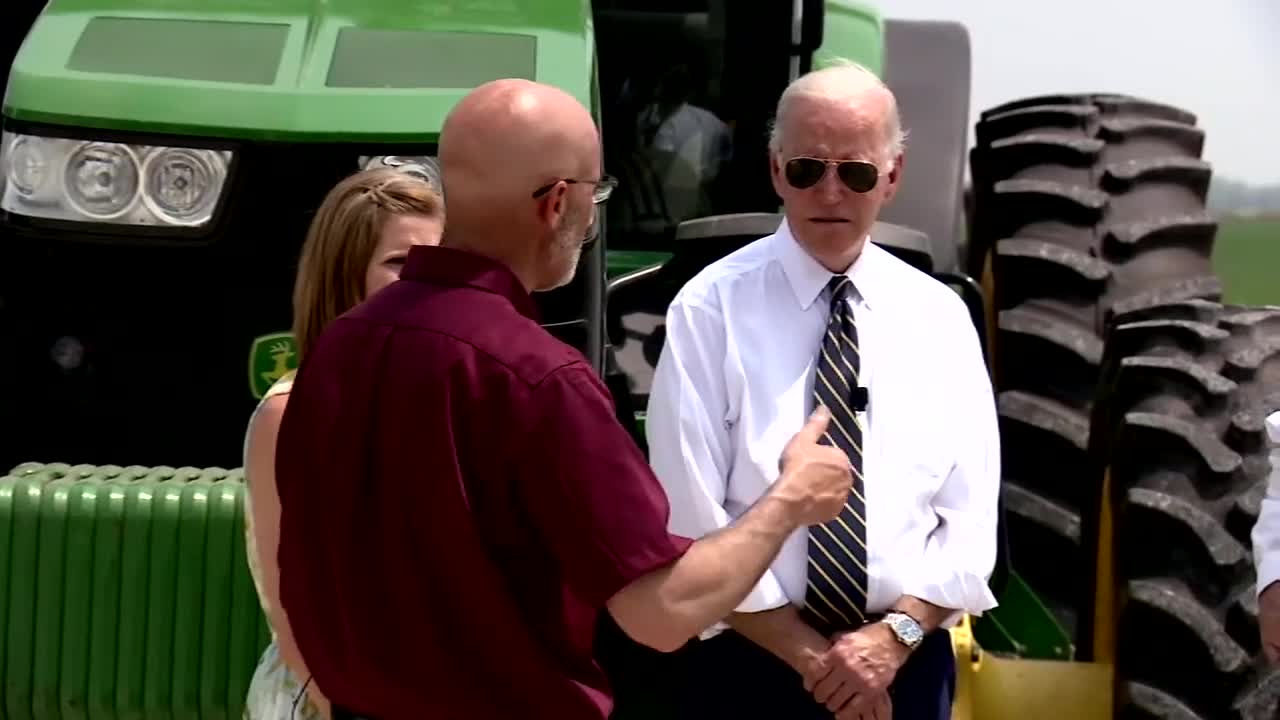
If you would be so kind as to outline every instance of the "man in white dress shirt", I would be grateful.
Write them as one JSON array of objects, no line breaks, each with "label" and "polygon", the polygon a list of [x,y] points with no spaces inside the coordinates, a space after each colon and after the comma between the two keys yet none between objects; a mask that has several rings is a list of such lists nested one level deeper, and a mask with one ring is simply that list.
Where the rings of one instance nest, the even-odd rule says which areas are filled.
[{"label": "man in white dress shirt", "polygon": [[1280,665],[1280,412],[1274,412],[1267,418],[1266,427],[1272,446],[1270,455],[1272,468],[1265,495],[1261,503],[1259,516],[1252,531],[1252,539],[1256,578],[1256,591],[1258,595],[1259,619],[1262,646],[1266,656],[1271,663]]},{"label": "man in white dress shirt", "polygon": [[829,441],[847,451],[855,472],[849,508],[835,522],[796,531],[755,589],[725,622],[706,630],[689,652],[687,714],[689,718],[949,718],[954,684],[954,662],[946,627],[997,605],[987,583],[995,564],[999,460],[998,430],[993,395],[977,334],[964,304],[954,291],[877,247],[868,232],[901,179],[904,143],[893,95],[873,74],[854,64],[841,64],[795,80],[779,101],[770,155],[773,184],[786,209],[780,229],[705,269],[679,292],[666,317],[667,336],[652,386],[646,426],[652,464],[671,501],[670,530],[695,539],[723,527],[747,509],[777,477],[779,453],[819,401],[833,411]]}]

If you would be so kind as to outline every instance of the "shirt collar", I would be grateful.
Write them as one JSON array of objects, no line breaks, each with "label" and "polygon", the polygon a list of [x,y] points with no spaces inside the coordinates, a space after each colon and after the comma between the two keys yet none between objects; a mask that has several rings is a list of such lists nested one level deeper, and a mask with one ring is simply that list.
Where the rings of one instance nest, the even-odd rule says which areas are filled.
[{"label": "shirt collar", "polygon": [[[798,242],[790,230],[788,222],[784,217],[773,239],[775,254],[781,264],[783,271],[800,307],[807,310],[821,295],[833,274],[812,257]],[[876,269],[881,249],[873,245],[869,236],[858,258],[844,273],[850,280],[856,293],[869,307],[873,307],[873,299],[877,292],[876,287],[878,279]]]},{"label": "shirt collar", "polygon": [[493,259],[468,251],[439,246],[415,246],[410,249],[400,276],[401,280],[433,283],[453,287],[468,287],[497,294],[508,299],[519,312],[535,322],[539,321],[537,305],[516,276],[507,266]]}]

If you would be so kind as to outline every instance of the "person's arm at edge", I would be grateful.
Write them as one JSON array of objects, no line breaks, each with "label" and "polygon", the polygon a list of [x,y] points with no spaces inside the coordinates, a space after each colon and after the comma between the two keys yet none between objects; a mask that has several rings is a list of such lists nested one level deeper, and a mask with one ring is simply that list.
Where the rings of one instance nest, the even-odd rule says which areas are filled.
[{"label": "person's arm at edge", "polygon": [[[1280,579],[1280,467],[1275,467],[1268,478],[1265,493],[1261,502],[1259,514],[1251,533],[1256,579],[1255,595],[1260,596]],[[1270,440],[1274,443],[1280,443],[1280,412],[1274,412],[1267,417],[1265,423]]]}]

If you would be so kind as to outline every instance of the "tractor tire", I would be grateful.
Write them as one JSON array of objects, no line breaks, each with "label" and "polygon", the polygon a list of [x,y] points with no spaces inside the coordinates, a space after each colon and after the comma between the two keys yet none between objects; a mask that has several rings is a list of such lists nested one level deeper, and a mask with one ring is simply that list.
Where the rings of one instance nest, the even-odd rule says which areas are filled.
[{"label": "tractor tire", "polygon": [[1264,419],[1280,408],[1280,308],[1243,308],[1191,300],[1120,317],[1108,340],[1108,394],[1094,424],[1112,435],[1106,454],[1110,459],[1118,613],[1115,627],[1118,720],[1272,720],[1280,707],[1280,672],[1268,668],[1260,648],[1251,533],[1272,467]]},{"label": "tractor tire", "polygon": [[1072,636],[1077,632],[1079,612],[1092,600],[1083,590],[1090,567],[1081,537],[1082,513],[1093,495],[1088,463],[1089,423],[1103,355],[1103,330],[1111,312],[1186,298],[1221,298],[1221,288],[1209,262],[1217,225],[1204,209],[1211,171],[1200,158],[1204,137],[1191,113],[1130,97],[1107,95],[1035,97],[985,111],[976,128],[977,144],[970,155],[974,182],[974,267],[981,268],[990,256],[995,307],[994,368],[1003,445],[1004,487],[1011,546],[1035,557],[1014,565]]}]

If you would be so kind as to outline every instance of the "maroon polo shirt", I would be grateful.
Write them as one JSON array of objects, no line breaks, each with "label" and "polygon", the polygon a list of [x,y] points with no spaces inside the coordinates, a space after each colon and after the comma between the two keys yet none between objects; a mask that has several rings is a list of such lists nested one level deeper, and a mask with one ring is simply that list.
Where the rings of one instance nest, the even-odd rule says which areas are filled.
[{"label": "maroon polo shirt", "polygon": [[534,302],[507,268],[481,256],[441,247],[414,247],[398,281],[330,325],[303,361],[290,396],[278,441],[276,468],[282,511],[279,557],[282,601],[298,644],[319,687],[334,702],[379,720],[547,718],[557,720],[601,720],[612,708],[609,686],[593,656],[594,628],[607,599],[637,578],[678,558],[691,541],[667,534],[668,502],[639,449],[616,421],[608,392],[579,352],[555,339],[537,324]]}]

